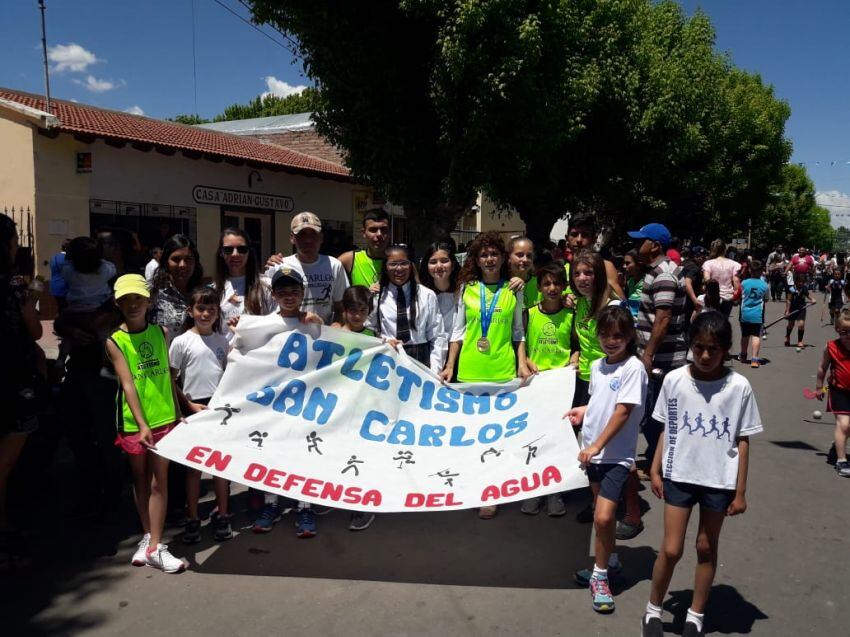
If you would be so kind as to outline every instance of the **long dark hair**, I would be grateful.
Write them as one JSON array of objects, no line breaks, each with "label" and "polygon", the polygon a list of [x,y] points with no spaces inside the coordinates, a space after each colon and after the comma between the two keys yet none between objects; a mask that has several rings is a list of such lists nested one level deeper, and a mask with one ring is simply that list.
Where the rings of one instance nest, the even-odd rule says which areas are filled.
[{"label": "long dark hair", "polygon": [[505,280],[509,280],[510,277],[507,253],[504,242],[500,234],[494,231],[489,231],[480,234],[467,246],[467,255],[458,277],[458,283],[464,285],[472,281],[476,281],[481,279],[481,272],[478,261],[481,252],[486,248],[494,248],[500,252],[503,260],[500,272],[500,277]]},{"label": "long dark hair", "polygon": [[732,340],[733,336],[731,324],[725,316],[716,310],[711,310],[700,314],[692,323],[689,330],[688,336],[691,343],[699,336],[708,336],[716,340],[722,349],[728,351],[732,346]]},{"label": "long dark hair", "polygon": [[225,260],[222,254],[223,241],[226,236],[235,236],[243,239],[248,249],[246,257],[246,268],[245,272],[246,284],[245,308],[249,314],[258,315],[263,314],[263,284],[259,277],[258,257],[248,234],[242,229],[230,227],[222,231],[216,251],[214,283],[218,290],[223,291],[226,280],[229,276],[229,271]]},{"label": "long dark hair", "polygon": [[419,282],[436,293],[439,293],[434,283],[434,281],[428,269],[428,262],[435,252],[440,251],[446,251],[452,264],[452,269],[449,281],[449,292],[453,293],[457,291],[460,265],[457,260],[454,246],[450,243],[445,241],[438,241],[428,245],[420,262],[419,273]]},{"label": "long dark hair", "polygon": [[191,252],[195,261],[195,268],[187,284],[187,289],[192,290],[200,284],[203,276],[203,270],[198,251],[194,243],[188,236],[181,234],[175,234],[166,241],[163,246],[163,251],[159,261],[159,265],[154,280],[153,287],[158,290],[173,287],[173,281],[168,269],[168,261],[172,253],[180,249],[188,248]]},{"label": "long dark hair", "polygon": [[716,309],[720,306],[721,300],[719,283],[715,280],[710,280],[705,283],[704,290],[704,307],[712,309]]},{"label": "long dark hair", "polygon": [[570,269],[570,285],[572,290],[576,290],[575,275],[578,265],[588,265],[592,268],[594,275],[594,284],[592,294],[590,301],[591,309],[590,314],[594,316],[598,314],[608,303],[611,296],[611,292],[608,283],[604,260],[600,254],[587,250],[583,250],[574,256]]},{"label": "long dark hair", "polygon": [[202,285],[193,289],[188,300],[188,306],[182,329],[183,334],[194,326],[195,322],[192,313],[192,308],[196,305],[214,305],[217,311],[217,315],[212,327],[213,334],[219,332],[221,324],[221,291],[209,285]]},{"label": "long dark hair", "polygon": [[416,324],[417,304],[417,276],[416,269],[412,261],[412,253],[410,247],[403,245],[395,244],[387,248],[385,252],[385,258],[382,263],[379,281],[380,289],[378,293],[377,306],[376,329],[377,335],[381,335],[381,300],[388,292],[388,287],[390,283],[387,267],[388,255],[394,252],[403,252],[409,262],[409,268],[410,298],[407,299],[410,309],[409,319],[411,328],[415,329]]}]

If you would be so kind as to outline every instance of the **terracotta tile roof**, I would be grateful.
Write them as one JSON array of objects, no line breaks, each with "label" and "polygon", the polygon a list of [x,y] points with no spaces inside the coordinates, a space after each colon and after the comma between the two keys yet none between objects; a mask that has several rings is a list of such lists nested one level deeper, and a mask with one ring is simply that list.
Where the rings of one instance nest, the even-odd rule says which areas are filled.
[{"label": "terracotta tile roof", "polygon": [[296,130],[262,134],[250,136],[267,143],[275,144],[292,150],[329,161],[339,165],[343,166],[343,157],[339,150],[318,133],[314,128],[302,130]]},{"label": "terracotta tile roof", "polygon": [[[300,152],[275,144],[266,144],[246,136],[240,136],[114,111],[62,100],[51,100],[54,115],[59,119],[58,131],[74,134],[141,144],[149,144],[157,147],[199,153],[210,158],[240,160],[296,173],[347,181],[351,179],[348,170],[338,161],[332,161]],[[40,96],[0,87],[0,98],[40,110],[45,111],[45,100]]]}]

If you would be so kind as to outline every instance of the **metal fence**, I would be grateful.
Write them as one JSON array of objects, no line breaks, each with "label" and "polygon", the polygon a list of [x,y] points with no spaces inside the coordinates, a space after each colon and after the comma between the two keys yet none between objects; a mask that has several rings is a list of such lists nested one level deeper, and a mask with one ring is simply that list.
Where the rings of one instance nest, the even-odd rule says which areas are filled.
[{"label": "metal fence", "polygon": [[34,212],[30,206],[17,205],[4,205],[2,212],[13,220],[16,224],[18,233],[19,245],[23,247],[34,248]]}]

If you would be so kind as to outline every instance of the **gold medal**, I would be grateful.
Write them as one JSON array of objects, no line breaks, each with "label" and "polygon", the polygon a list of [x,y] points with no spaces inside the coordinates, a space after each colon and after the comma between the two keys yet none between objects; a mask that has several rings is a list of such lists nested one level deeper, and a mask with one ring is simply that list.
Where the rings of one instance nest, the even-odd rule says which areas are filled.
[{"label": "gold medal", "polygon": [[489,340],[485,337],[483,337],[477,340],[477,348],[479,352],[484,353],[489,352],[490,346]]}]

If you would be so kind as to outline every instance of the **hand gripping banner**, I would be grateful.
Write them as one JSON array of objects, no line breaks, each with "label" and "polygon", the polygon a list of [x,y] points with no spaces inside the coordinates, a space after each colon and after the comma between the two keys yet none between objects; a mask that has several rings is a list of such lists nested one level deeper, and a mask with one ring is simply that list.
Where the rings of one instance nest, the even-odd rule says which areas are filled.
[{"label": "hand gripping banner", "polygon": [[226,371],[208,409],[187,419],[157,444],[157,453],[190,467],[271,493],[339,508],[386,512],[458,509],[500,504],[587,486],[587,479],[577,463],[578,447],[571,425],[561,417],[571,406],[576,375],[572,369],[551,370],[534,376],[529,383],[444,385],[423,365],[372,337],[321,326],[299,324],[295,331],[286,331],[280,316],[242,317]]}]

